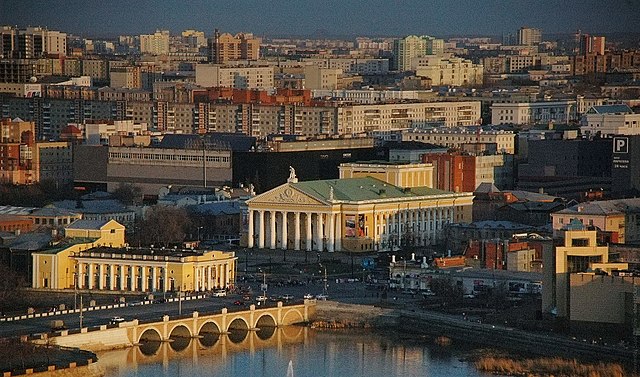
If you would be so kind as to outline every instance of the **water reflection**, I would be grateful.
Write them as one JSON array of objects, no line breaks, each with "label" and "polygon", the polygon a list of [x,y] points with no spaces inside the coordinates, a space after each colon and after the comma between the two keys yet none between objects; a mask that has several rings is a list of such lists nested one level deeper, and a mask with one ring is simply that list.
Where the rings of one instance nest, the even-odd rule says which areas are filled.
[{"label": "water reflection", "polygon": [[312,376],[363,376],[371,377],[384,376],[481,376],[472,366],[459,361],[461,353],[455,348],[448,347],[444,350],[429,340],[422,343],[405,344],[397,339],[384,337],[376,334],[347,331],[320,332],[301,326],[272,327],[266,326],[255,330],[235,329],[225,334],[206,332],[195,338],[176,337],[169,342],[145,341],[141,346],[122,350],[99,353],[99,361],[104,367],[108,376],[137,376],[144,377],[177,376],[192,377],[209,376],[215,371],[215,376],[238,376],[245,375],[268,376],[285,376],[290,359],[297,377]]}]

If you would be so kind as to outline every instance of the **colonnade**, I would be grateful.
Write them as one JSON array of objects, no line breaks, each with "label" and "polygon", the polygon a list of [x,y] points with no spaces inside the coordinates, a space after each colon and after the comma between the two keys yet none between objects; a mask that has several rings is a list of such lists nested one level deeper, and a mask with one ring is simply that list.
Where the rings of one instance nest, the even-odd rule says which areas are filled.
[{"label": "colonnade", "polygon": [[248,247],[253,247],[275,249],[279,248],[286,249],[313,251],[330,251],[341,250],[342,229],[340,225],[341,213],[333,212],[310,212],[286,211],[249,210],[248,217],[249,222],[248,235]]},{"label": "colonnade", "polygon": [[401,208],[403,207],[379,209],[374,208],[368,211],[353,214],[334,212],[304,212],[300,211],[248,209],[248,231],[247,246],[272,249],[319,251],[342,251],[342,244],[345,228],[344,218],[351,217],[355,219],[362,215],[366,216],[364,232],[356,237],[372,239],[376,249],[386,249],[411,243],[417,246],[424,246],[436,243],[442,240],[444,224],[455,221],[454,207],[449,207]]},{"label": "colonnade", "polygon": [[[226,288],[231,278],[227,264],[195,266],[193,270],[194,276],[187,274],[187,281],[180,282],[169,276],[169,266],[108,263],[97,261],[78,261],[78,277],[76,282],[79,289],[89,289],[152,292],[165,292],[175,290],[186,290],[192,287],[185,285],[193,281],[193,290],[200,291]],[[182,287],[177,286],[182,283]]]}]

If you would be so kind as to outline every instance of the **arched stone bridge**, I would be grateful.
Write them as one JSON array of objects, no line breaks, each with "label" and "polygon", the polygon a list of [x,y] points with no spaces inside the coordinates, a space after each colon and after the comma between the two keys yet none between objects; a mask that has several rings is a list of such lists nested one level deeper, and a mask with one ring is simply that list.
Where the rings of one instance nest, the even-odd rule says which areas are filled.
[{"label": "arched stone bridge", "polygon": [[251,305],[249,310],[232,312],[223,307],[220,313],[203,315],[194,311],[190,317],[171,318],[166,315],[158,322],[141,322],[137,320],[121,323],[116,327],[104,325],[94,331],[84,328],[78,333],[72,333],[64,331],[50,340],[54,344],[85,349],[93,351],[126,347],[150,341],[170,341],[181,338],[191,338],[202,337],[208,334],[227,334],[235,330],[256,331],[267,328],[272,328],[300,323],[309,322],[315,313],[315,300],[305,300],[304,304],[284,306],[281,301],[274,307],[268,307],[257,309],[255,305]]}]

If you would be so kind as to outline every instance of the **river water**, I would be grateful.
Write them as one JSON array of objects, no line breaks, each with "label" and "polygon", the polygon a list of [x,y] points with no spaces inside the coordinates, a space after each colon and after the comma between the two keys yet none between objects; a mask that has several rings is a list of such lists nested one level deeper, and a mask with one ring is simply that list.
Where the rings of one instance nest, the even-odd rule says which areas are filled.
[{"label": "river water", "polygon": [[257,332],[235,331],[227,335],[208,334],[200,339],[177,338],[171,342],[150,342],[135,348],[98,353],[99,363],[106,372],[105,376],[123,376],[156,377],[163,376],[190,377],[213,376],[219,377],[249,376],[286,377],[289,363],[293,365],[293,375],[297,377],[326,377],[360,376],[364,377],[401,376],[488,376],[477,371],[471,363],[463,360],[470,350],[456,345],[443,346],[435,345],[432,338],[403,339],[364,331],[350,330],[326,330],[318,331],[305,327],[290,326],[282,328],[268,328]]}]

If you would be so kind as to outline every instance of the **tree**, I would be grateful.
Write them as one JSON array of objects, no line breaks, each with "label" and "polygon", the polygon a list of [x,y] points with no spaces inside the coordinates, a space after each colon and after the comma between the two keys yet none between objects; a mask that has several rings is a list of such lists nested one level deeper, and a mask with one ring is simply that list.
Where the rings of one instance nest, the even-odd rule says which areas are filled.
[{"label": "tree", "polygon": [[0,312],[4,313],[8,310],[12,310],[19,306],[19,305],[24,298],[24,295],[20,292],[23,287],[23,278],[14,271],[10,269],[7,265],[0,263]]},{"label": "tree", "polygon": [[182,208],[160,206],[156,205],[146,211],[145,218],[141,223],[140,234],[141,241],[146,244],[152,244],[162,246],[168,246],[178,244],[184,241],[187,232],[191,223],[186,211]]},{"label": "tree", "polygon": [[121,184],[112,193],[113,197],[118,200],[125,205],[138,205],[142,203],[142,191],[139,186],[135,186],[128,184]]}]

